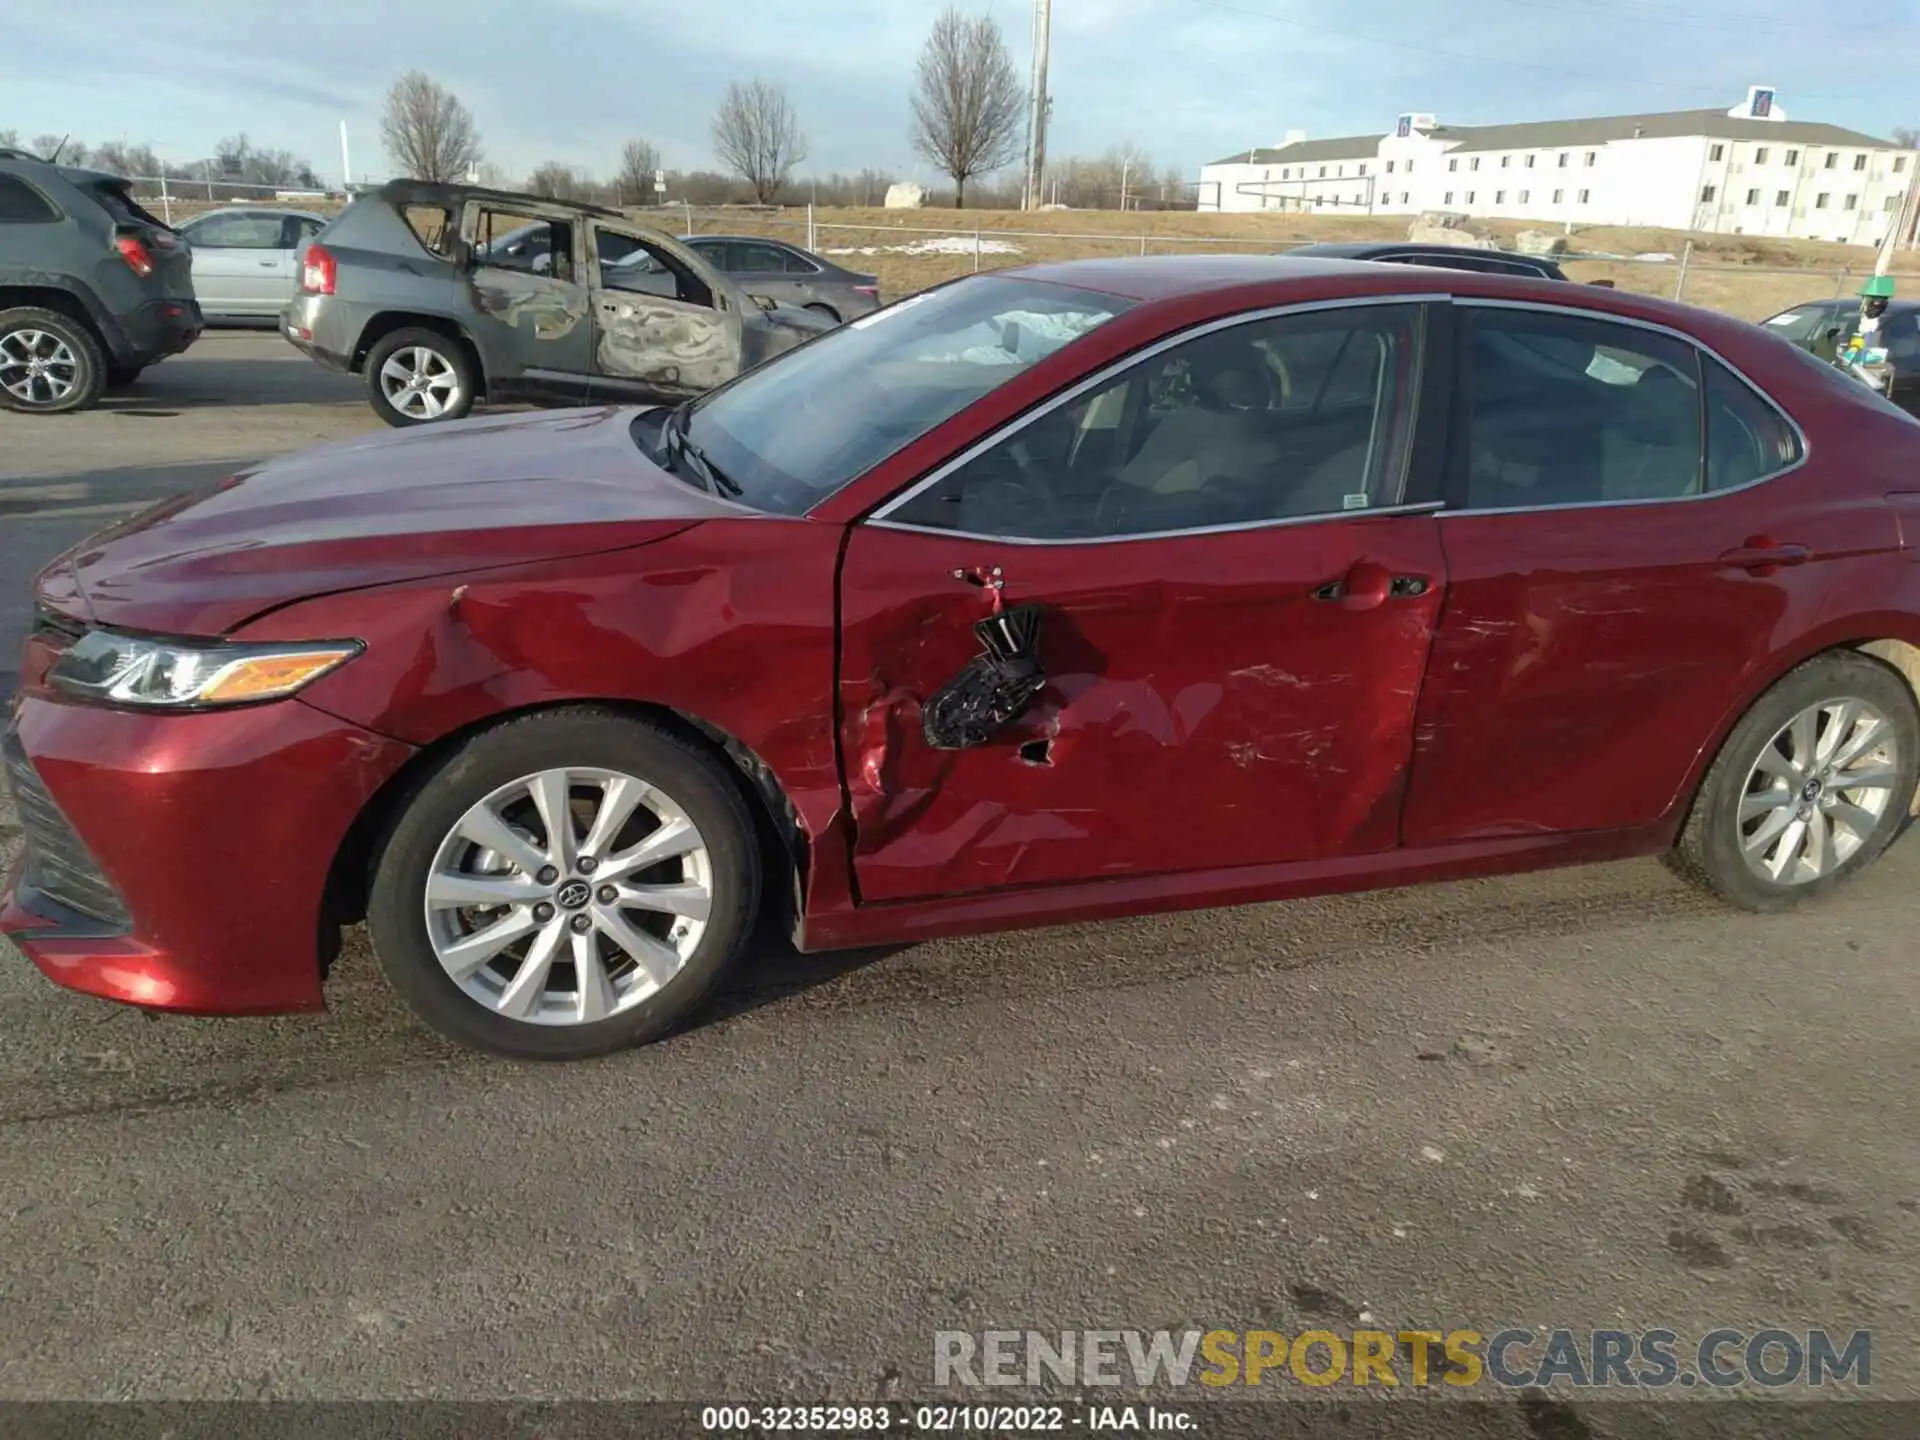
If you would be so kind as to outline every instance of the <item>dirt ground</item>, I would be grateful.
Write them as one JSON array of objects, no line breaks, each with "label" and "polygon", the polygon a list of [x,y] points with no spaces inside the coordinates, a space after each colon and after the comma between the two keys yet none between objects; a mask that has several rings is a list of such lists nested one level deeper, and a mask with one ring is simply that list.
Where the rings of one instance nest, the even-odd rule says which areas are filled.
[{"label": "dirt ground", "polygon": [[[1406,237],[1406,217],[1091,211],[1014,211],[932,208],[904,211],[854,207],[815,210],[815,247],[842,264],[875,274],[891,300],[964,273],[1038,261],[1130,255],[1279,249],[1308,241],[1397,239]],[[1621,289],[1670,297],[1757,321],[1804,300],[1854,292],[1875,261],[1871,250],[1828,242],[1701,234],[1642,227],[1576,228],[1568,242],[1577,253],[1624,257],[1568,263],[1568,274],[1579,281],[1610,279]],[[771,210],[748,207],[688,211],[670,206],[628,213],[667,232],[763,234],[805,245],[808,222],[804,205]],[[1485,228],[1509,246],[1522,230],[1551,228],[1526,222],[1490,221]],[[212,207],[203,202],[175,201],[169,206],[175,223]],[[1920,253],[1906,252],[1895,265],[1896,273],[1920,277]],[[285,202],[326,214],[338,209],[337,202]],[[1683,285],[1678,260],[1691,240],[1693,247]]]}]

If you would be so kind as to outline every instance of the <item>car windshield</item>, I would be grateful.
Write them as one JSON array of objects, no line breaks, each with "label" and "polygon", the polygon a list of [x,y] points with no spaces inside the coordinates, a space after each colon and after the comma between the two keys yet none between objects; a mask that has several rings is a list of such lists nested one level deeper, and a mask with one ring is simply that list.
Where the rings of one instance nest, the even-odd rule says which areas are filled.
[{"label": "car windshield", "polygon": [[695,404],[687,421],[687,435],[754,507],[798,515],[902,447],[1068,344],[1134,305],[1125,298],[1048,282],[983,275],[942,286],[841,326]]}]

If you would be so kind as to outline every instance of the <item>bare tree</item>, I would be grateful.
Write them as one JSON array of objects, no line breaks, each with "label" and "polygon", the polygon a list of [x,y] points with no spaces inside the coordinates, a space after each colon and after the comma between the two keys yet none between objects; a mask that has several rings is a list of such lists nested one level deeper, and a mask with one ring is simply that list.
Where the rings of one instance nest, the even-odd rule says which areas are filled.
[{"label": "bare tree", "polygon": [[776,200],[796,164],[807,157],[808,147],[791,102],[781,88],[757,78],[747,85],[732,82],[712,122],[712,136],[717,154],[727,166],[747,182],[759,203],[768,204]]},{"label": "bare tree", "polygon": [[0,130],[0,148],[20,148],[19,132],[15,129]]},{"label": "bare tree", "polygon": [[568,201],[580,201],[590,199],[594,186],[591,176],[557,160],[547,160],[536,167],[528,177],[527,186],[528,192],[538,197]]},{"label": "bare tree", "polygon": [[911,137],[916,152],[943,169],[955,182],[955,208],[963,207],[967,179],[1006,166],[1020,151],[1025,94],[1002,33],[990,14],[969,18],[950,5],[938,18],[919,58]]},{"label": "bare tree", "polygon": [[662,168],[659,149],[650,142],[637,137],[626,141],[622,149],[619,167],[613,180],[623,204],[649,204],[654,197],[654,174]]},{"label": "bare tree", "polygon": [[457,181],[479,162],[482,153],[472,114],[458,97],[418,70],[406,72],[388,91],[382,122],[382,142],[395,165],[414,178],[437,182]]},{"label": "bare tree", "polygon": [[1920,149],[1920,127],[1896,127],[1891,134],[1896,146],[1905,149]]}]

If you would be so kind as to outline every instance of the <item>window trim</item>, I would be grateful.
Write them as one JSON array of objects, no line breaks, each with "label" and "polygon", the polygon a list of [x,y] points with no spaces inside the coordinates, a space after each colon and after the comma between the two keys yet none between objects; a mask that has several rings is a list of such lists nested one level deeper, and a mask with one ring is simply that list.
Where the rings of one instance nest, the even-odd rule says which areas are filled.
[{"label": "window trim", "polygon": [[[1696,336],[1670,326],[1605,311],[1543,302],[1455,296],[1451,302],[1455,307],[1530,311],[1617,324],[1665,336],[1689,346],[1700,357],[1711,358],[1741,382],[1788,426],[1799,443],[1799,458],[1791,464],[1739,485],[1687,495],[1638,499],[1585,501],[1562,504],[1501,508],[1470,508],[1449,506],[1439,511],[1439,517],[1542,514],[1694,503],[1740,494],[1795,472],[1808,464],[1812,454],[1811,443],[1797,419],[1732,361]],[[1701,431],[1702,465],[1707,464],[1708,429],[1703,409]],[[1464,401],[1467,393],[1457,377],[1465,373],[1455,365],[1457,396]],[[1704,408],[1705,386],[1702,373],[1701,398]]]},{"label": "window trim", "polygon": [[[1043,538],[999,535],[915,525],[891,519],[892,514],[982,454],[1133,367],[1175,347],[1220,331],[1291,315],[1387,305],[1435,307],[1453,299],[1445,293],[1388,292],[1382,294],[1293,303],[1227,316],[1186,328],[1118,358],[989,432],[899,491],[855,524],[897,531],[1020,546],[1067,546],[1108,545],[1391,516],[1441,512],[1446,502],[1439,498],[1376,508],[1110,536]],[[1419,372],[1411,391],[1416,408],[1407,453],[1408,477],[1421,463],[1420,441],[1434,358],[1431,340],[1422,340]]]}]

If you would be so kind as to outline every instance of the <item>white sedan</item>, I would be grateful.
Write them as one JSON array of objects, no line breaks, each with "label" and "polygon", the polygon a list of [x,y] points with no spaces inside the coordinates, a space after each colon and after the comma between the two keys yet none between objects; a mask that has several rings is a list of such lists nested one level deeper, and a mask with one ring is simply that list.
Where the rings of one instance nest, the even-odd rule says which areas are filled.
[{"label": "white sedan", "polygon": [[191,247],[193,285],[204,315],[211,320],[274,319],[298,289],[298,259],[307,242],[327,223],[327,217],[308,212],[248,206],[213,211],[182,223],[178,228]]}]

